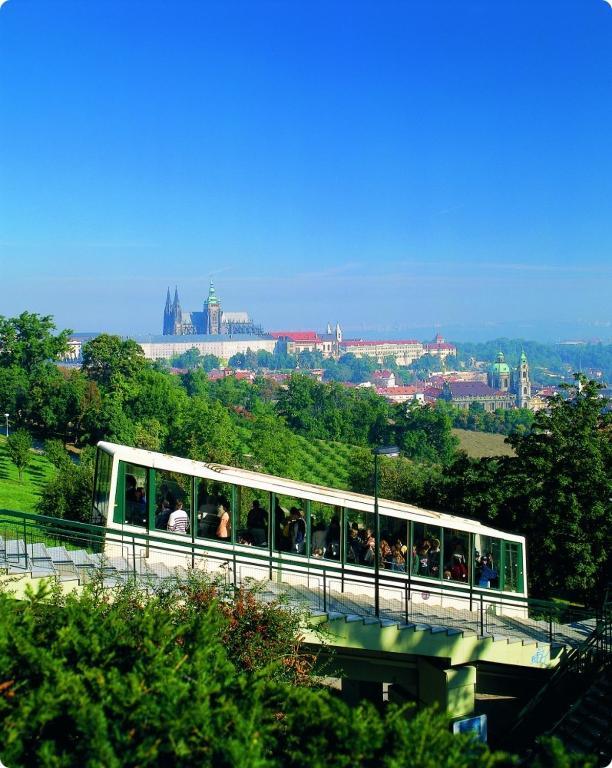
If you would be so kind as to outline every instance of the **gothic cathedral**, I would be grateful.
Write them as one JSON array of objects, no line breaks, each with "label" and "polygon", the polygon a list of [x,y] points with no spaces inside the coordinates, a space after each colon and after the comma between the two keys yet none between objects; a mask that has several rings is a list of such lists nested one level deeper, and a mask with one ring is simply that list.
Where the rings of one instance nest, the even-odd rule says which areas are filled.
[{"label": "gothic cathedral", "polygon": [[170,291],[168,287],[163,319],[163,335],[227,335],[231,336],[243,334],[258,336],[263,334],[261,327],[254,325],[246,312],[223,312],[220,301],[211,280],[207,299],[203,302],[203,311],[184,312],[181,307],[177,288],[175,288],[174,299],[171,300]]}]

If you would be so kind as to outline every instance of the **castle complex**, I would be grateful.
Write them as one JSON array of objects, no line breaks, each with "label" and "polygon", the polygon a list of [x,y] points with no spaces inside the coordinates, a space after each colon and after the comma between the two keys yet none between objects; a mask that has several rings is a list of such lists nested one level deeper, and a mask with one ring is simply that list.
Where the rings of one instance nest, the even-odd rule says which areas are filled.
[{"label": "castle complex", "polygon": [[208,296],[204,302],[202,311],[184,312],[181,307],[177,288],[171,301],[170,291],[168,287],[163,319],[163,335],[181,336],[188,335],[214,335],[231,336],[238,335],[259,336],[264,335],[261,327],[255,325],[246,312],[224,312],[211,280]]}]

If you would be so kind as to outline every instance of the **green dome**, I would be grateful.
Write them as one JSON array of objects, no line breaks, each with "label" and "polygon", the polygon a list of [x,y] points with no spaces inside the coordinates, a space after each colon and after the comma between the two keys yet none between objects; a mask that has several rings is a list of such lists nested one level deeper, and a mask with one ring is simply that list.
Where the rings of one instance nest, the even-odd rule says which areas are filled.
[{"label": "green dome", "polygon": [[216,305],[220,303],[216,295],[214,286],[211,280],[210,284],[208,297],[205,303],[209,305]]},{"label": "green dome", "polygon": [[489,368],[490,374],[510,374],[510,367],[505,361],[503,353],[499,352],[497,356],[496,360]]}]

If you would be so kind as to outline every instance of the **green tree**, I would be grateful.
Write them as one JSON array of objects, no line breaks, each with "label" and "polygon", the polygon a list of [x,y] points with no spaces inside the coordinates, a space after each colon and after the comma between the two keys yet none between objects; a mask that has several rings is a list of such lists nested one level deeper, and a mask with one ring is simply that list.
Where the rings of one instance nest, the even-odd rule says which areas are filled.
[{"label": "green tree", "polygon": [[180,456],[186,456],[195,460],[228,464],[234,463],[239,451],[239,441],[234,423],[227,409],[219,401],[211,401],[201,396],[194,396],[190,400],[175,430],[168,438],[170,451]]},{"label": "green tree", "polygon": [[80,371],[61,369],[54,366],[47,366],[39,369],[36,377],[32,377],[30,388],[26,417],[43,434],[61,436],[66,443],[72,434],[75,438],[81,412],[81,404],[87,388],[87,380]]},{"label": "green tree", "polygon": [[538,412],[529,433],[512,435],[507,439],[516,452],[516,458],[502,463],[506,500],[501,511],[502,521],[528,536],[532,582],[537,593],[565,594],[570,597],[591,600],[602,593],[610,566],[610,541],[612,522],[612,415],[601,396],[599,384],[576,374],[576,386],[564,396],[558,395],[552,398],[548,410]]},{"label": "green tree", "polygon": [[201,361],[201,366],[204,371],[209,372],[220,367],[220,358],[212,354],[203,354]]},{"label": "green tree", "polygon": [[191,370],[200,367],[202,361],[202,357],[198,349],[194,347],[181,354],[174,356],[171,360],[171,365],[178,368],[184,368]]},{"label": "green tree", "polygon": [[251,450],[251,465],[253,469],[282,477],[299,478],[300,468],[298,457],[298,448],[295,436],[287,427],[282,418],[276,415],[272,409],[263,405],[255,410],[255,417],[250,423],[251,434],[249,442]]},{"label": "green tree", "polygon": [[415,402],[411,402],[408,407],[401,405],[395,408],[395,438],[398,444],[409,458],[440,463],[445,465],[451,462],[455,454],[458,444],[458,440],[452,433],[452,417],[443,403],[438,407],[422,406]]},{"label": "green tree", "polygon": [[64,443],[60,440],[53,439],[49,440],[46,440],[44,444],[44,450],[46,457],[53,466],[59,468],[71,460],[69,455],[65,448]]},{"label": "green tree", "polygon": [[19,414],[27,411],[29,407],[29,400],[30,382],[26,371],[17,365],[12,365],[5,367],[0,367],[0,402],[2,405],[3,412],[8,412],[11,416],[13,421],[19,420]]},{"label": "green tree", "polygon": [[83,346],[82,355],[83,360],[82,369],[87,376],[105,388],[110,387],[114,379],[133,379],[147,364],[141,347],[133,340],[123,340],[117,335],[101,334]]},{"label": "green tree", "polygon": [[30,463],[32,456],[31,452],[32,446],[32,439],[30,433],[22,428],[10,434],[7,440],[7,451],[11,460],[18,470],[19,476],[19,480],[22,481],[23,471]]},{"label": "green tree", "polygon": [[167,431],[161,422],[154,418],[146,418],[141,421],[136,422],[134,430],[134,446],[140,448],[153,451],[161,451],[164,445],[167,435]]},{"label": "green tree", "polygon": [[43,316],[25,311],[15,318],[7,318],[0,315],[0,367],[18,366],[29,374],[36,370],[41,364],[58,359],[67,349],[67,341],[72,331],[66,330],[54,335],[56,327],[51,316]]},{"label": "green tree", "polygon": [[[342,768],[399,768],[409,762],[411,767],[491,768],[518,764],[518,759],[497,752],[465,735],[452,735],[446,719],[426,709],[407,719],[410,709],[389,705],[382,714],[366,702],[353,709],[310,681],[311,660],[302,652],[299,634],[301,616],[280,604],[260,602],[252,592],[235,592],[194,573],[181,584],[167,584],[151,594],[128,586],[115,590],[111,601],[96,581],[80,594],[42,589],[23,602],[0,592],[0,728],[2,735],[2,759],[6,764],[70,768],[155,768],[169,764],[178,768]],[[594,768],[594,762],[581,756],[568,756],[559,742],[551,742],[551,748],[533,761],[536,768]]]},{"label": "green tree", "polygon": [[135,426],[134,420],[124,407],[124,399],[120,392],[101,393],[99,399],[93,397],[83,416],[82,427],[87,444],[95,443],[101,440],[108,440],[133,446]]},{"label": "green tree", "polygon": [[147,367],[142,370],[131,382],[129,388],[124,391],[123,402],[123,408],[130,419],[143,424],[157,422],[161,428],[159,434],[163,441],[165,434],[172,432],[176,427],[183,411],[187,407],[188,399],[179,379],[175,376],[157,371]]},{"label": "green tree", "polygon": [[95,458],[95,452],[92,447],[81,452],[79,461],[75,462],[71,460],[61,462],[57,467],[57,471],[46,484],[43,489],[37,508],[38,514],[90,523],[94,476]]}]

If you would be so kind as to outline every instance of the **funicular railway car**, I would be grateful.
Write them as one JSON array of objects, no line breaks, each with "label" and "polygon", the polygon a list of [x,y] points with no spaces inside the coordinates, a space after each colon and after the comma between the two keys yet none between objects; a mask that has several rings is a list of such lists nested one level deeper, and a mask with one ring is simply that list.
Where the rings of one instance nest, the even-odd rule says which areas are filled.
[{"label": "funicular railway car", "polygon": [[500,531],[471,520],[385,499],[378,499],[380,543],[378,564],[375,555],[375,499],[369,496],[305,483],[232,467],[196,461],[100,441],[98,446],[92,519],[105,527],[105,553],[144,563],[164,562],[167,566],[228,567],[235,576],[273,579],[293,584],[317,585],[337,589],[382,596],[403,590],[408,599],[464,608],[485,597],[489,603],[503,602],[506,614],[513,606],[519,615],[528,595],[524,537]]}]

